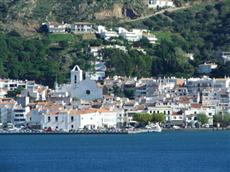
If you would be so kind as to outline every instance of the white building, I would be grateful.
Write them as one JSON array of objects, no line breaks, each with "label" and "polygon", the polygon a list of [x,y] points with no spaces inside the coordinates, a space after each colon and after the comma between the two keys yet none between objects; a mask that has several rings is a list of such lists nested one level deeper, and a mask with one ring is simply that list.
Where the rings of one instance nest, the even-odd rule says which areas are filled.
[{"label": "white building", "polygon": [[102,88],[96,83],[97,82],[88,78],[89,77],[83,78],[83,71],[76,65],[71,71],[71,85],[70,92],[71,96],[76,98],[88,100],[100,99],[103,98]]},{"label": "white building", "polygon": [[143,31],[139,29],[133,29],[132,31],[128,31],[124,28],[120,27],[119,26],[118,31],[119,36],[120,36],[129,41],[134,42],[139,41],[142,37]]},{"label": "white building", "polygon": [[63,92],[67,92],[69,93],[71,98],[81,99],[85,100],[89,100],[102,99],[103,97],[102,86],[98,84],[95,80],[92,80],[87,76],[83,72],[77,64],[71,71],[71,77],[70,75],[71,81],[71,83],[69,84],[61,85],[58,89],[57,87],[56,92],[60,91]]},{"label": "white building", "polygon": [[30,111],[29,107],[21,108],[23,107],[18,107],[14,109],[13,112],[13,122],[14,126],[18,127],[22,126],[26,126],[27,122],[29,122],[30,119],[28,119],[28,116],[27,116]]},{"label": "white building", "polygon": [[72,24],[71,27],[71,32],[76,33],[89,33],[93,32],[93,25],[90,23],[80,22],[78,23]]},{"label": "white building", "polygon": [[47,22],[49,23],[45,23],[42,25],[46,25],[48,29],[48,32],[53,33],[65,33],[67,29],[71,27],[70,24],[64,23],[60,24],[55,22]]},{"label": "white building", "polygon": [[154,9],[160,8],[171,7],[175,7],[175,6],[172,0],[149,0],[149,2],[148,7],[151,8],[156,8]]},{"label": "white building", "polygon": [[225,62],[230,61],[230,52],[222,52],[222,57],[224,61]]},{"label": "white building", "polygon": [[94,69],[96,70],[93,72],[86,72],[86,77],[96,81],[100,81],[105,79],[105,75],[106,69],[105,62],[99,61],[95,61],[95,63],[93,64],[95,67]]},{"label": "white building", "polygon": [[32,99],[36,101],[45,101],[47,96],[48,86],[45,86],[39,85],[34,82],[31,82],[27,84],[26,89],[22,90],[21,94],[25,97],[28,96]]},{"label": "white building", "polygon": [[203,63],[205,64],[200,64],[198,67],[198,72],[202,74],[207,74],[212,72],[212,70],[216,69],[218,67],[217,64],[213,63]]},{"label": "white building", "polygon": [[6,98],[2,98],[4,99],[0,99],[0,123],[4,124],[2,125],[7,125],[9,123],[13,123],[13,109],[15,108],[16,104],[16,102],[12,99]]},{"label": "white building", "polygon": [[213,87],[212,86],[213,81],[212,79],[207,77],[202,77],[204,78],[189,78],[186,82],[186,86],[190,95],[195,94],[196,94],[201,91],[207,88]]},{"label": "white building", "polygon": [[186,122],[189,123],[193,123],[197,122],[197,115],[203,113],[201,114],[206,114],[206,115],[208,118],[208,123],[209,125],[213,125],[213,116],[219,112],[219,109],[217,108],[205,108],[201,106],[203,105],[197,104],[192,104],[190,109],[185,110]]},{"label": "white building", "polygon": [[25,88],[26,88],[27,81],[16,80],[6,79],[0,79],[0,89],[3,89],[4,93],[6,91],[11,91],[17,89],[18,87]]},{"label": "white building", "polygon": [[111,128],[115,128],[117,127],[119,112],[115,111],[111,111],[108,109],[97,109],[89,108],[91,109],[75,110],[61,110],[51,111],[46,114],[44,114],[43,123],[43,127],[41,128],[47,129],[49,128],[53,130],[62,130],[67,131],[71,130],[88,129]]},{"label": "white building", "polygon": [[213,78],[213,87],[215,90],[219,90],[224,89],[230,91],[230,78],[228,77],[224,78]]},{"label": "white building", "polygon": [[147,38],[151,44],[156,44],[157,39],[158,40],[155,35],[151,34],[147,33],[149,34],[143,34],[143,36]]},{"label": "white building", "polygon": [[100,36],[106,40],[109,40],[111,38],[115,38],[119,37],[118,33],[114,31],[110,31],[106,30],[107,29],[103,26],[99,25],[98,28],[98,32],[97,32]]}]

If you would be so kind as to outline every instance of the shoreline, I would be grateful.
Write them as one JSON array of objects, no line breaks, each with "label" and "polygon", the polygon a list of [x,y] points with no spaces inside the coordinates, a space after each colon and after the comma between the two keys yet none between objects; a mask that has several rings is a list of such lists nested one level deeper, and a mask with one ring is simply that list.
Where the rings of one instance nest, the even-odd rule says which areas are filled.
[{"label": "shoreline", "polygon": [[[148,133],[161,133],[159,132],[134,132],[136,131],[131,132],[127,130],[128,131],[89,131],[63,132],[26,132],[12,132],[10,131],[0,132],[0,136],[3,135],[125,135],[141,134]],[[230,131],[230,129],[226,128],[218,128],[220,129],[214,128],[188,128],[174,129],[170,129],[164,128],[163,127],[162,132],[178,132],[176,131],[191,132],[208,131],[214,131],[212,132],[219,131]]]},{"label": "shoreline", "polygon": [[230,129],[228,128],[186,128],[174,129],[170,129],[164,128],[161,130],[166,131],[195,131],[193,132],[200,131],[230,131]]}]

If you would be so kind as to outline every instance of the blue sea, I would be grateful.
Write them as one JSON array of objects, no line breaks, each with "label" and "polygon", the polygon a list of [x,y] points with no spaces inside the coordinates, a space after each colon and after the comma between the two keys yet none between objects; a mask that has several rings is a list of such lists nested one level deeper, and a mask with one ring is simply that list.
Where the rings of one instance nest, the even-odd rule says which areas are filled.
[{"label": "blue sea", "polygon": [[187,131],[152,133],[129,135],[10,135],[4,135],[0,136],[0,172],[92,172],[180,172],[230,172],[230,132],[226,131],[197,131],[193,132]]}]

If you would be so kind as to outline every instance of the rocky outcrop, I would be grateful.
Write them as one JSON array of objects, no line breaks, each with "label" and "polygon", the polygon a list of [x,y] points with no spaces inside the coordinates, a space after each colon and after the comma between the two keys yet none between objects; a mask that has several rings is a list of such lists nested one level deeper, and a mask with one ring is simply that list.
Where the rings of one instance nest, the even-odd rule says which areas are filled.
[{"label": "rocky outcrop", "polygon": [[114,4],[112,9],[104,10],[97,13],[95,13],[95,18],[98,20],[102,20],[110,18],[122,18],[124,17],[123,12],[123,5],[121,4]]}]

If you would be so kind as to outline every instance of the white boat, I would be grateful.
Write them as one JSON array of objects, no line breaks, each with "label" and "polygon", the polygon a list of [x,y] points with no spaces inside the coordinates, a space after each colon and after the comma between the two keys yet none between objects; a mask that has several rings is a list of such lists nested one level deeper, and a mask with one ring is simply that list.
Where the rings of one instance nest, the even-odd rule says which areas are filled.
[{"label": "white boat", "polygon": [[182,129],[178,126],[174,125],[172,128],[176,130]]},{"label": "white boat", "polygon": [[151,124],[147,125],[144,129],[131,129],[127,130],[128,134],[133,134],[144,133],[157,132],[161,132],[162,130],[162,129],[159,124],[160,123],[155,123],[157,124]]},{"label": "white boat", "polygon": [[160,123],[155,123],[157,124],[153,124],[146,126],[146,128],[148,131],[149,132],[161,132],[162,130],[162,129],[159,124]]}]

